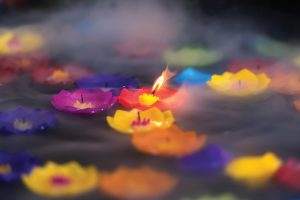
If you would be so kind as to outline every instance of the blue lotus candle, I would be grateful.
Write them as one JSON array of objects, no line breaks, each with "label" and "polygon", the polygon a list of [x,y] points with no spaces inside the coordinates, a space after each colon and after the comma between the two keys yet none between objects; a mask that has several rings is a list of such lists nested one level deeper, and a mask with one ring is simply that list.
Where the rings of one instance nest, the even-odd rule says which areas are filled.
[{"label": "blue lotus candle", "polygon": [[53,127],[57,122],[57,120],[53,112],[44,111],[40,109],[29,109],[21,108],[22,107],[6,112],[0,112],[0,133],[5,134],[28,134],[46,130],[47,129]]},{"label": "blue lotus candle", "polygon": [[227,151],[216,145],[208,145],[203,149],[199,151],[189,155],[183,157],[178,160],[180,167],[181,167],[186,170],[190,171],[199,172],[211,172],[216,171],[221,169],[230,161],[232,157],[231,156]]},{"label": "blue lotus candle", "polygon": [[212,75],[210,74],[201,72],[193,68],[190,67],[184,70],[174,78],[174,82],[178,85],[184,84],[189,85],[206,85],[206,82],[210,80]]},{"label": "blue lotus candle", "polygon": [[40,163],[38,159],[29,155],[28,153],[24,152],[9,153],[5,152],[0,152],[0,182],[8,183],[20,180],[22,175],[30,172],[32,168],[39,165]]},{"label": "blue lotus candle", "polygon": [[117,95],[123,87],[124,88],[130,88],[130,89],[139,87],[138,83],[134,77],[129,77],[118,74],[98,74],[96,75],[91,77],[87,77],[83,78],[78,81],[77,80],[77,85],[81,88],[91,89],[94,88],[104,88],[111,89],[113,93]]}]

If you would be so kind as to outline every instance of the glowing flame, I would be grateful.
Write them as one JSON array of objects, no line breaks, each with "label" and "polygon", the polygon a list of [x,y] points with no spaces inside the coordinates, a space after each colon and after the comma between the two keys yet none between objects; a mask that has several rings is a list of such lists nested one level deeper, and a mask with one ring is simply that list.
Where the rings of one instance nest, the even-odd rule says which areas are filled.
[{"label": "glowing flame", "polygon": [[174,76],[174,72],[173,74],[170,70],[169,72],[168,65],[165,70],[162,72],[161,76],[158,77],[154,83],[153,87],[152,88],[152,92],[153,94],[157,91],[163,86],[164,86],[167,80]]}]

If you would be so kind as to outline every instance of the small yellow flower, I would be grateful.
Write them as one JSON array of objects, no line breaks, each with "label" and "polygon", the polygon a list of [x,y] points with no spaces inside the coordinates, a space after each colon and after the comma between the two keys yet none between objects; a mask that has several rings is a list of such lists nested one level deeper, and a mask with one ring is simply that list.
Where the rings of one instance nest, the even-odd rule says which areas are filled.
[{"label": "small yellow flower", "polygon": [[143,105],[150,106],[157,102],[159,99],[160,98],[152,94],[145,94],[145,93],[139,96],[139,102]]},{"label": "small yellow flower", "polygon": [[235,160],[228,164],[225,170],[225,173],[236,181],[244,183],[250,187],[255,188],[262,186],[268,182],[281,165],[281,161],[275,154],[271,153],[267,153],[262,156],[252,156],[239,158]]},{"label": "small yellow flower", "polygon": [[98,173],[96,167],[90,166],[84,168],[75,162],[71,162],[64,164],[57,164],[53,162],[48,162],[45,166],[41,167],[37,167],[33,169],[29,175],[23,175],[22,179],[25,185],[33,192],[43,196],[54,197],[72,196],[87,192],[95,188],[98,182]]},{"label": "small yellow flower", "polygon": [[221,75],[213,75],[210,81],[206,82],[211,88],[220,93],[230,96],[245,96],[256,95],[263,92],[264,91],[268,88],[270,81],[270,80],[264,73],[258,74],[257,75],[246,69],[244,69],[236,73],[234,73],[226,72]]},{"label": "small yellow flower", "polygon": [[122,133],[131,134],[135,131],[142,132],[149,131],[153,129],[154,128],[162,128],[164,129],[169,127],[173,124],[174,120],[173,116],[171,111],[169,110],[163,112],[158,109],[157,107],[154,107],[147,110],[142,111],[138,112],[136,110],[128,111],[121,110],[117,110],[114,116],[112,117],[108,116],[107,119],[109,126],[118,131]]}]

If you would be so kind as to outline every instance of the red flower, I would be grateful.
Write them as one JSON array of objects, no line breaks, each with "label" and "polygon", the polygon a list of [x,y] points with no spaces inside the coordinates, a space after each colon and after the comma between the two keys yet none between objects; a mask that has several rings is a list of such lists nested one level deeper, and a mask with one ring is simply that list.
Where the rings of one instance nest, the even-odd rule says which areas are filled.
[{"label": "red flower", "polygon": [[175,100],[171,97],[175,96],[178,90],[172,89],[162,89],[157,91],[154,95],[154,96],[158,97],[158,101],[148,106],[142,103],[139,98],[141,94],[147,94],[151,95],[152,93],[152,89],[147,88],[135,89],[129,89],[123,88],[118,98],[119,103],[123,106],[127,108],[136,108],[142,110],[144,110],[154,106],[159,108],[163,110],[178,106],[178,105],[182,102],[178,100],[183,100],[182,96],[182,94],[180,99],[176,99],[179,101],[173,101]]},{"label": "red flower", "polygon": [[34,53],[32,54],[18,54],[8,55],[0,57],[0,68],[4,69],[8,69],[17,72],[22,72],[29,71],[33,69],[38,67],[45,66],[49,65],[50,61],[49,57],[43,54]]},{"label": "red flower", "polygon": [[285,187],[293,190],[300,191],[300,162],[296,160],[292,159],[290,159],[287,163],[281,166],[277,172],[275,178],[277,181],[278,182]]}]

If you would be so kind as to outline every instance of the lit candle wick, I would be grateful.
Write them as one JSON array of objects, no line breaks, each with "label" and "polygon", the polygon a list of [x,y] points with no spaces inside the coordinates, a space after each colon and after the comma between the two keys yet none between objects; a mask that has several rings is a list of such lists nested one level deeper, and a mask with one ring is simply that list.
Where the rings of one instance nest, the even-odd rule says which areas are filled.
[{"label": "lit candle wick", "polygon": [[155,94],[158,87],[157,85],[152,91],[152,95],[154,95]]},{"label": "lit candle wick", "polygon": [[238,80],[239,87],[240,86],[241,86],[242,83],[241,80]]},{"label": "lit candle wick", "polygon": [[141,120],[140,112],[137,113],[138,117],[138,122],[142,121]]},{"label": "lit candle wick", "polygon": [[85,102],[84,101],[82,93],[81,96],[81,103]]}]

